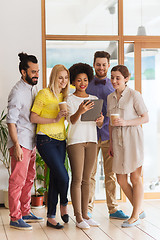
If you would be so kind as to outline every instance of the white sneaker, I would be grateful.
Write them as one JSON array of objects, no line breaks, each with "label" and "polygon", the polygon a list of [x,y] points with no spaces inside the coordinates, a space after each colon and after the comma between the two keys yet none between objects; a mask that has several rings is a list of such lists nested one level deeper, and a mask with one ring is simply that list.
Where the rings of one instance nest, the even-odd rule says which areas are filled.
[{"label": "white sneaker", "polygon": [[100,224],[91,218],[89,219],[88,220],[86,219],[83,220],[90,226],[92,226],[96,227],[100,226]]},{"label": "white sneaker", "polygon": [[79,224],[76,220],[76,226],[81,229],[89,229],[90,227],[85,221],[81,221]]}]

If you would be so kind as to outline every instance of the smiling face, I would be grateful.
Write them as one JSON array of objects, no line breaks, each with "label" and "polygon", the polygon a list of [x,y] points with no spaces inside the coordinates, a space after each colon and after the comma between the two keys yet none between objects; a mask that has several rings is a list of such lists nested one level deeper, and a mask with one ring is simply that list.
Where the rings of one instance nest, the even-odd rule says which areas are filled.
[{"label": "smiling face", "polygon": [[77,75],[73,83],[76,89],[76,92],[85,92],[86,89],[88,85],[88,78],[87,74],[83,73],[81,73]]},{"label": "smiling face", "polygon": [[58,80],[58,87],[61,93],[61,90],[65,88],[67,86],[69,79],[68,78],[68,74],[66,70],[62,70],[61,72],[60,70],[57,76]]},{"label": "smiling face", "polygon": [[126,78],[120,73],[122,72],[116,71],[112,71],[111,74],[111,82],[115,90],[119,91],[117,92],[121,92],[125,89],[126,83],[126,81],[127,83],[129,79],[127,76]]},{"label": "smiling face", "polygon": [[39,73],[39,68],[38,63],[28,62],[28,66],[29,66],[27,69],[27,70],[22,69],[22,77],[24,81],[31,85],[36,85],[38,83]]},{"label": "smiling face", "polygon": [[107,77],[108,68],[110,67],[110,63],[109,65],[108,60],[107,58],[96,58],[94,65],[93,64],[95,71],[96,75],[100,80],[105,78],[106,77]]}]

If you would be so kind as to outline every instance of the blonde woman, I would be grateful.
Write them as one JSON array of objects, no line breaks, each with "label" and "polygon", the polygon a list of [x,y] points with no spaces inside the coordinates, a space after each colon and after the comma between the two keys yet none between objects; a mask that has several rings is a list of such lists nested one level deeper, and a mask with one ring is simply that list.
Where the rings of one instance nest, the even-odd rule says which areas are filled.
[{"label": "blonde woman", "polygon": [[66,149],[66,144],[65,137],[66,139],[65,130],[64,119],[67,113],[64,109],[60,111],[59,107],[59,103],[67,96],[69,87],[69,71],[62,65],[55,65],[52,70],[50,75],[50,79],[48,87],[39,91],[35,99],[33,106],[31,110],[31,114],[30,119],[32,123],[37,123],[37,148],[41,156],[49,168],[50,170],[50,178],[48,195],[48,199],[47,226],[58,229],[65,227],[59,223],[55,220],[56,210],[58,199],[58,194],[60,198],[60,205],[61,217],[64,222],[67,223],[69,219],[67,212],[67,207],[68,201],[67,196],[69,177],[64,165]]}]

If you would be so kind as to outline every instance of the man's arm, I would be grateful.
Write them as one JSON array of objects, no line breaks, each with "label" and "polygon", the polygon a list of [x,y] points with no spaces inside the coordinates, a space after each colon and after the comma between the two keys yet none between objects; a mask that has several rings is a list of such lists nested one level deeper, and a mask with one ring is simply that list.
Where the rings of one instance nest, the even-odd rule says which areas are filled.
[{"label": "man's arm", "polygon": [[7,123],[9,132],[9,134],[14,145],[14,155],[17,161],[22,161],[23,159],[23,152],[21,147],[18,141],[17,131],[16,126],[14,123]]}]

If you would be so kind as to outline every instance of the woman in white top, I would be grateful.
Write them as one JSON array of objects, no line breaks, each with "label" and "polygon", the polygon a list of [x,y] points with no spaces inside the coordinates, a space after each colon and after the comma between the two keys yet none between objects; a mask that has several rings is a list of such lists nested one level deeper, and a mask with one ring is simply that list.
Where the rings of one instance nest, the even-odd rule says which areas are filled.
[{"label": "woman in white top", "polygon": [[[89,181],[93,166],[96,160],[97,142],[97,133],[96,126],[101,127],[103,124],[103,120],[104,118],[102,114],[96,121],[81,121],[81,115],[93,107],[93,103],[90,99],[97,99],[97,96],[87,95],[86,90],[89,81],[93,80],[93,70],[91,66],[87,64],[81,63],[77,63],[72,66],[69,70],[70,74],[70,80],[71,84],[75,86],[75,92],[67,97],[68,118],[69,124],[67,140],[67,149],[71,167],[72,172],[71,193],[71,197],[74,210],[74,214],[76,217],[76,226],[80,228],[85,229],[90,228],[90,226],[98,226],[99,224],[92,219],[89,218],[87,214],[88,210],[89,192]],[[89,100],[85,103],[84,100]]]}]

